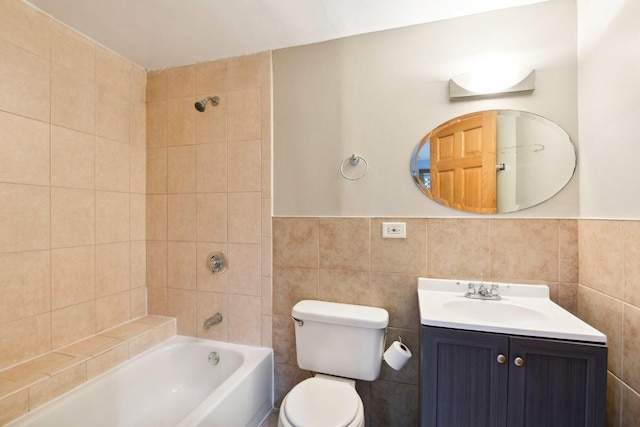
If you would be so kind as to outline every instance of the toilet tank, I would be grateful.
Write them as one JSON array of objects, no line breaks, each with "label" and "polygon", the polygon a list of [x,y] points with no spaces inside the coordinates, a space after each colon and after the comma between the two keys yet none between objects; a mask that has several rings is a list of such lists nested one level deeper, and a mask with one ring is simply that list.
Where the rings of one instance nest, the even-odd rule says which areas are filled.
[{"label": "toilet tank", "polygon": [[294,322],[298,366],[304,370],[355,379],[374,381],[379,375],[384,350],[386,329],[389,317],[385,309],[373,307],[312,300],[304,300],[297,303],[292,310]]}]

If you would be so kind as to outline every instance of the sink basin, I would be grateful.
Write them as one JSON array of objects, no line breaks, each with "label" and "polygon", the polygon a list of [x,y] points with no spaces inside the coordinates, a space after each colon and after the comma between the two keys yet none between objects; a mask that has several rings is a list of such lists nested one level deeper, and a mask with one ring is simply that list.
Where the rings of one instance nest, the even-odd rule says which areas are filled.
[{"label": "sink basin", "polygon": [[442,279],[418,278],[418,294],[421,322],[424,326],[431,326],[547,338],[551,338],[602,343],[606,343],[606,336],[591,326],[551,301],[548,287],[544,285],[530,285],[507,283],[498,283],[501,300],[497,301],[493,300],[471,299],[464,297],[467,287],[467,282]]},{"label": "sink basin", "polygon": [[507,322],[510,324],[517,324],[547,321],[547,316],[543,313],[534,309],[509,303],[504,301],[489,301],[466,299],[445,302],[442,306],[443,309],[451,312],[457,315],[479,321],[502,322]]}]

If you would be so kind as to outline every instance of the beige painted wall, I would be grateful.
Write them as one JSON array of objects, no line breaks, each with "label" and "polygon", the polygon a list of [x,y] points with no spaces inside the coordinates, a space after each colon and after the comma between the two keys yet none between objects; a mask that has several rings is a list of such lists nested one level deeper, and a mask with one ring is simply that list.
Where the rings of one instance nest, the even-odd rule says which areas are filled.
[{"label": "beige painted wall", "polygon": [[17,0],[0,1],[0,370],[86,337],[146,313],[145,260],[145,71]]},{"label": "beige painted wall", "polygon": [[[413,149],[423,136],[440,123],[464,113],[491,108],[510,108],[528,111],[545,116],[563,127],[577,141],[576,9],[574,1],[555,0],[549,2],[309,45],[274,51],[274,212],[276,216],[314,215],[329,216],[470,216],[441,206],[427,199],[416,187],[409,172],[409,162]],[[536,90],[531,94],[488,99],[450,102],[448,98],[448,79],[471,69],[484,58],[505,59],[514,64],[536,69]],[[578,184],[575,175],[570,184],[555,197],[539,206],[510,216],[527,217],[576,217],[578,213]],[[340,176],[340,163],[353,153],[366,157],[370,166],[369,174],[359,181],[348,181]]]}]

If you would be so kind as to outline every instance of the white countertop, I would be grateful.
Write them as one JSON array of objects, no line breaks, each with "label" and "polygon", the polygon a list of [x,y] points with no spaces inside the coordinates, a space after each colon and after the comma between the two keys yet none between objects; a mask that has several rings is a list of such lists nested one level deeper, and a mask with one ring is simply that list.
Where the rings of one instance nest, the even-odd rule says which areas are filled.
[{"label": "white countertop", "polygon": [[[421,323],[426,326],[433,326],[546,338],[550,338],[601,343],[606,343],[606,336],[596,329],[559,306],[550,300],[548,287],[544,285],[527,285],[504,283],[497,283],[502,300],[498,301],[471,299],[464,296],[467,289],[467,280],[454,280],[418,278],[418,292]],[[484,285],[489,287],[496,282],[485,282]],[[474,281],[477,289],[480,282]]]}]

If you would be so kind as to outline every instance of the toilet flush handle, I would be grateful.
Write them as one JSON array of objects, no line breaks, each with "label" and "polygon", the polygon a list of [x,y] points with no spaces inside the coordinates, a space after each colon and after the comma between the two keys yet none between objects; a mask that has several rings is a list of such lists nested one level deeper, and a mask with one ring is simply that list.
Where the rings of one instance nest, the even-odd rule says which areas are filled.
[{"label": "toilet flush handle", "polygon": [[303,326],[304,325],[304,321],[300,319],[296,318],[292,316],[292,319],[296,322],[297,322],[299,326]]}]

